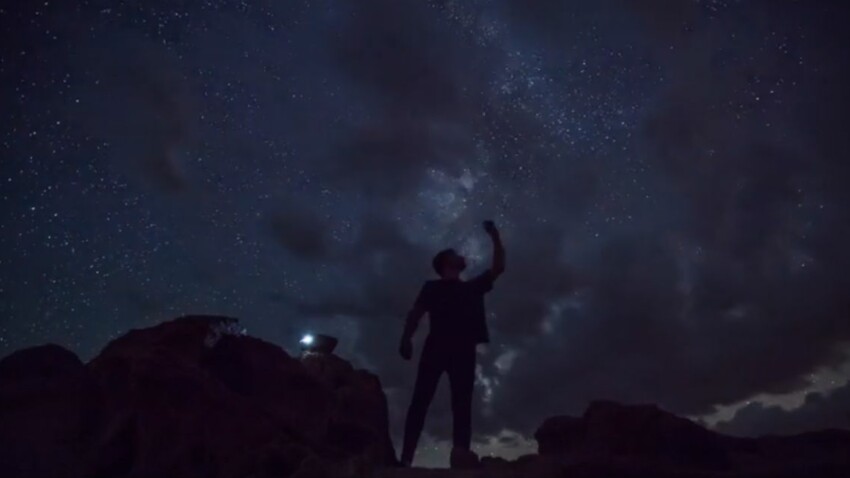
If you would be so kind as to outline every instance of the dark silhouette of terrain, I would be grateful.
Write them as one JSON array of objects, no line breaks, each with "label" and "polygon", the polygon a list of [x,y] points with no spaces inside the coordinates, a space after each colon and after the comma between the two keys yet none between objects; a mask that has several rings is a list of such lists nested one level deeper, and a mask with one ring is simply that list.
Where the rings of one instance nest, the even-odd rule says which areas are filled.
[{"label": "dark silhouette of terrain", "polygon": [[[740,438],[713,432],[689,420],[664,411],[653,405],[625,405],[608,401],[594,401],[581,417],[560,416],[546,419],[535,434],[539,456],[552,458],[568,468],[610,470],[606,476],[671,476],[846,477],[850,476],[850,430],[832,430],[781,437]],[[593,474],[582,475],[578,473],[572,476],[598,476]]]},{"label": "dark silhouette of terrain", "polygon": [[310,354],[295,359],[275,345],[236,333],[234,318],[190,316],[129,333],[111,342],[97,357],[84,365],[73,353],[53,344],[18,351],[0,360],[0,476],[6,478],[29,477],[255,477],[333,478],[338,477],[428,478],[433,477],[773,477],[850,477],[850,431],[833,430],[783,437],[737,438],[719,434],[651,405],[625,405],[604,401],[593,402],[581,417],[560,416],[545,420],[535,435],[540,452],[512,461],[484,457],[477,470],[430,470],[398,467],[390,439],[386,400],[378,378],[331,354]]},{"label": "dark silhouette of terrain", "polygon": [[96,358],[84,365],[73,353],[53,344],[19,351],[0,361],[0,477],[203,477],[360,476],[370,467],[393,464],[395,459],[388,432],[387,404],[378,378],[333,355],[310,355],[301,360],[291,357],[279,347],[255,338],[231,333],[234,318],[188,316],[150,328],[132,331],[110,343]]}]

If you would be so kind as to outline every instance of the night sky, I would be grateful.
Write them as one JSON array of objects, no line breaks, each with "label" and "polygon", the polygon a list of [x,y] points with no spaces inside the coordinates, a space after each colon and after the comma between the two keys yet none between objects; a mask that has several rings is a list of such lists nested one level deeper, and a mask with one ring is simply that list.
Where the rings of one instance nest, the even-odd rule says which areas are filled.
[{"label": "night sky", "polygon": [[[390,400],[393,435],[399,437],[416,367],[396,355],[403,321],[423,281],[434,277],[429,259],[443,247],[456,247],[470,258],[470,275],[487,266],[491,248],[480,221],[495,219],[507,248],[507,269],[487,299],[492,343],[480,349],[476,409],[477,451],[511,457],[533,450],[532,432],[548,415],[580,413],[591,399],[649,402],[736,434],[785,433],[850,424],[850,136],[847,131],[850,102],[850,3],[842,1],[756,1],[472,1],[50,1],[0,3],[0,212],[0,357],[22,347],[55,341],[89,360],[113,337],[187,313],[236,315],[247,332],[295,352],[301,333],[318,331],[340,337],[339,355],[379,374]],[[431,410],[418,463],[444,465],[451,421],[447,384],[443,382]],[[428,326],[416,338],[418,352]]]}]

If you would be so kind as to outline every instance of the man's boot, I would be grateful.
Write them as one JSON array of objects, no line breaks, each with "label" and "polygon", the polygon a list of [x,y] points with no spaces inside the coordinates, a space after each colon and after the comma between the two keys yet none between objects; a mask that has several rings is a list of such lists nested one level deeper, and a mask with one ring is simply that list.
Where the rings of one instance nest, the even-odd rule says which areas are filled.
[{"label": "man's boot", "polygon": [[473,452],[471,450],[459,448],[453,448],[450,457],[450,467],[453,469],[473,469],[481,467],[479,457]]}]

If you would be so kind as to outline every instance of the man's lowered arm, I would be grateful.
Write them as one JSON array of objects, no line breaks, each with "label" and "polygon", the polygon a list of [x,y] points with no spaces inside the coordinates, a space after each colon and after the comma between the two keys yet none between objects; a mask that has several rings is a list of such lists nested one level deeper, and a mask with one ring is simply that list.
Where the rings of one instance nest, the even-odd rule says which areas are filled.
[{"label": "man's lowered arm", "polygon": [[412,356],[412,339],[418,327],[419,323],[424,315],[426,310],[415,304],[408,313],[401,339],[399,350],[400,354],[405,360],[409,360]]}]

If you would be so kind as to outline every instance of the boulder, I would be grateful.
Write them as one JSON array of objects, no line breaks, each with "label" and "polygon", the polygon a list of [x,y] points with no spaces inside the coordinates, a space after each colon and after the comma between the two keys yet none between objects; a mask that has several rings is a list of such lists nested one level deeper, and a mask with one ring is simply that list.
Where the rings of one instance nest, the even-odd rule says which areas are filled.
[{"label": "boulder", "polygon": [[93,434],[92,421],[96,413],[94,400],[94,384],[89,372],[78,358],[71,352],[57,345],[50,344],[23,350],[13,353],[0,362],[0,476],[62,476],[66,470],[76,468],[83,448],[80,442]]},{"label": "boulder", "polygon": [[328,388],[333,391],[333,396],[337,399],[331,404],[326,438],[327,442],[333,446],[347,451],[371,462],[382,463],[392,463],[396,461],[394,449],[389,434],[389,425],[388,404],[379,377],[365,370],[355,370],[350,363],[332,354],[316,353],[306,353],[302,359],[302,363],[312,376],[317,378]]},{"label": "boulder", "polygon": [[785,437],[739,438],[713,432],[687,419],[676,416],[653,405],[626,405],[608,401],[593,401],[581,417],[559,416],[546,419],[535,434],[540,455],[557,459],[573,471],[584,470],[590,477],[597,473],[627,474],[632,472],[664,476],[721,476],[727,473],[736,473],[740,476],[792,476],[796,473],[817,471],[818,476],[850,476],[850,432],[836,430]]},{"label": "boulder", "polygon": [[637,461],[695,469],[723,470],[730,467],[729,455],[721,442],[720,436],[688,420],[666,412],[653,405],[624,405],[608,401],[593,401],[581,418],[563,416],[550,418],[544,422],[535,435],[542,455],[631,458]]}]

